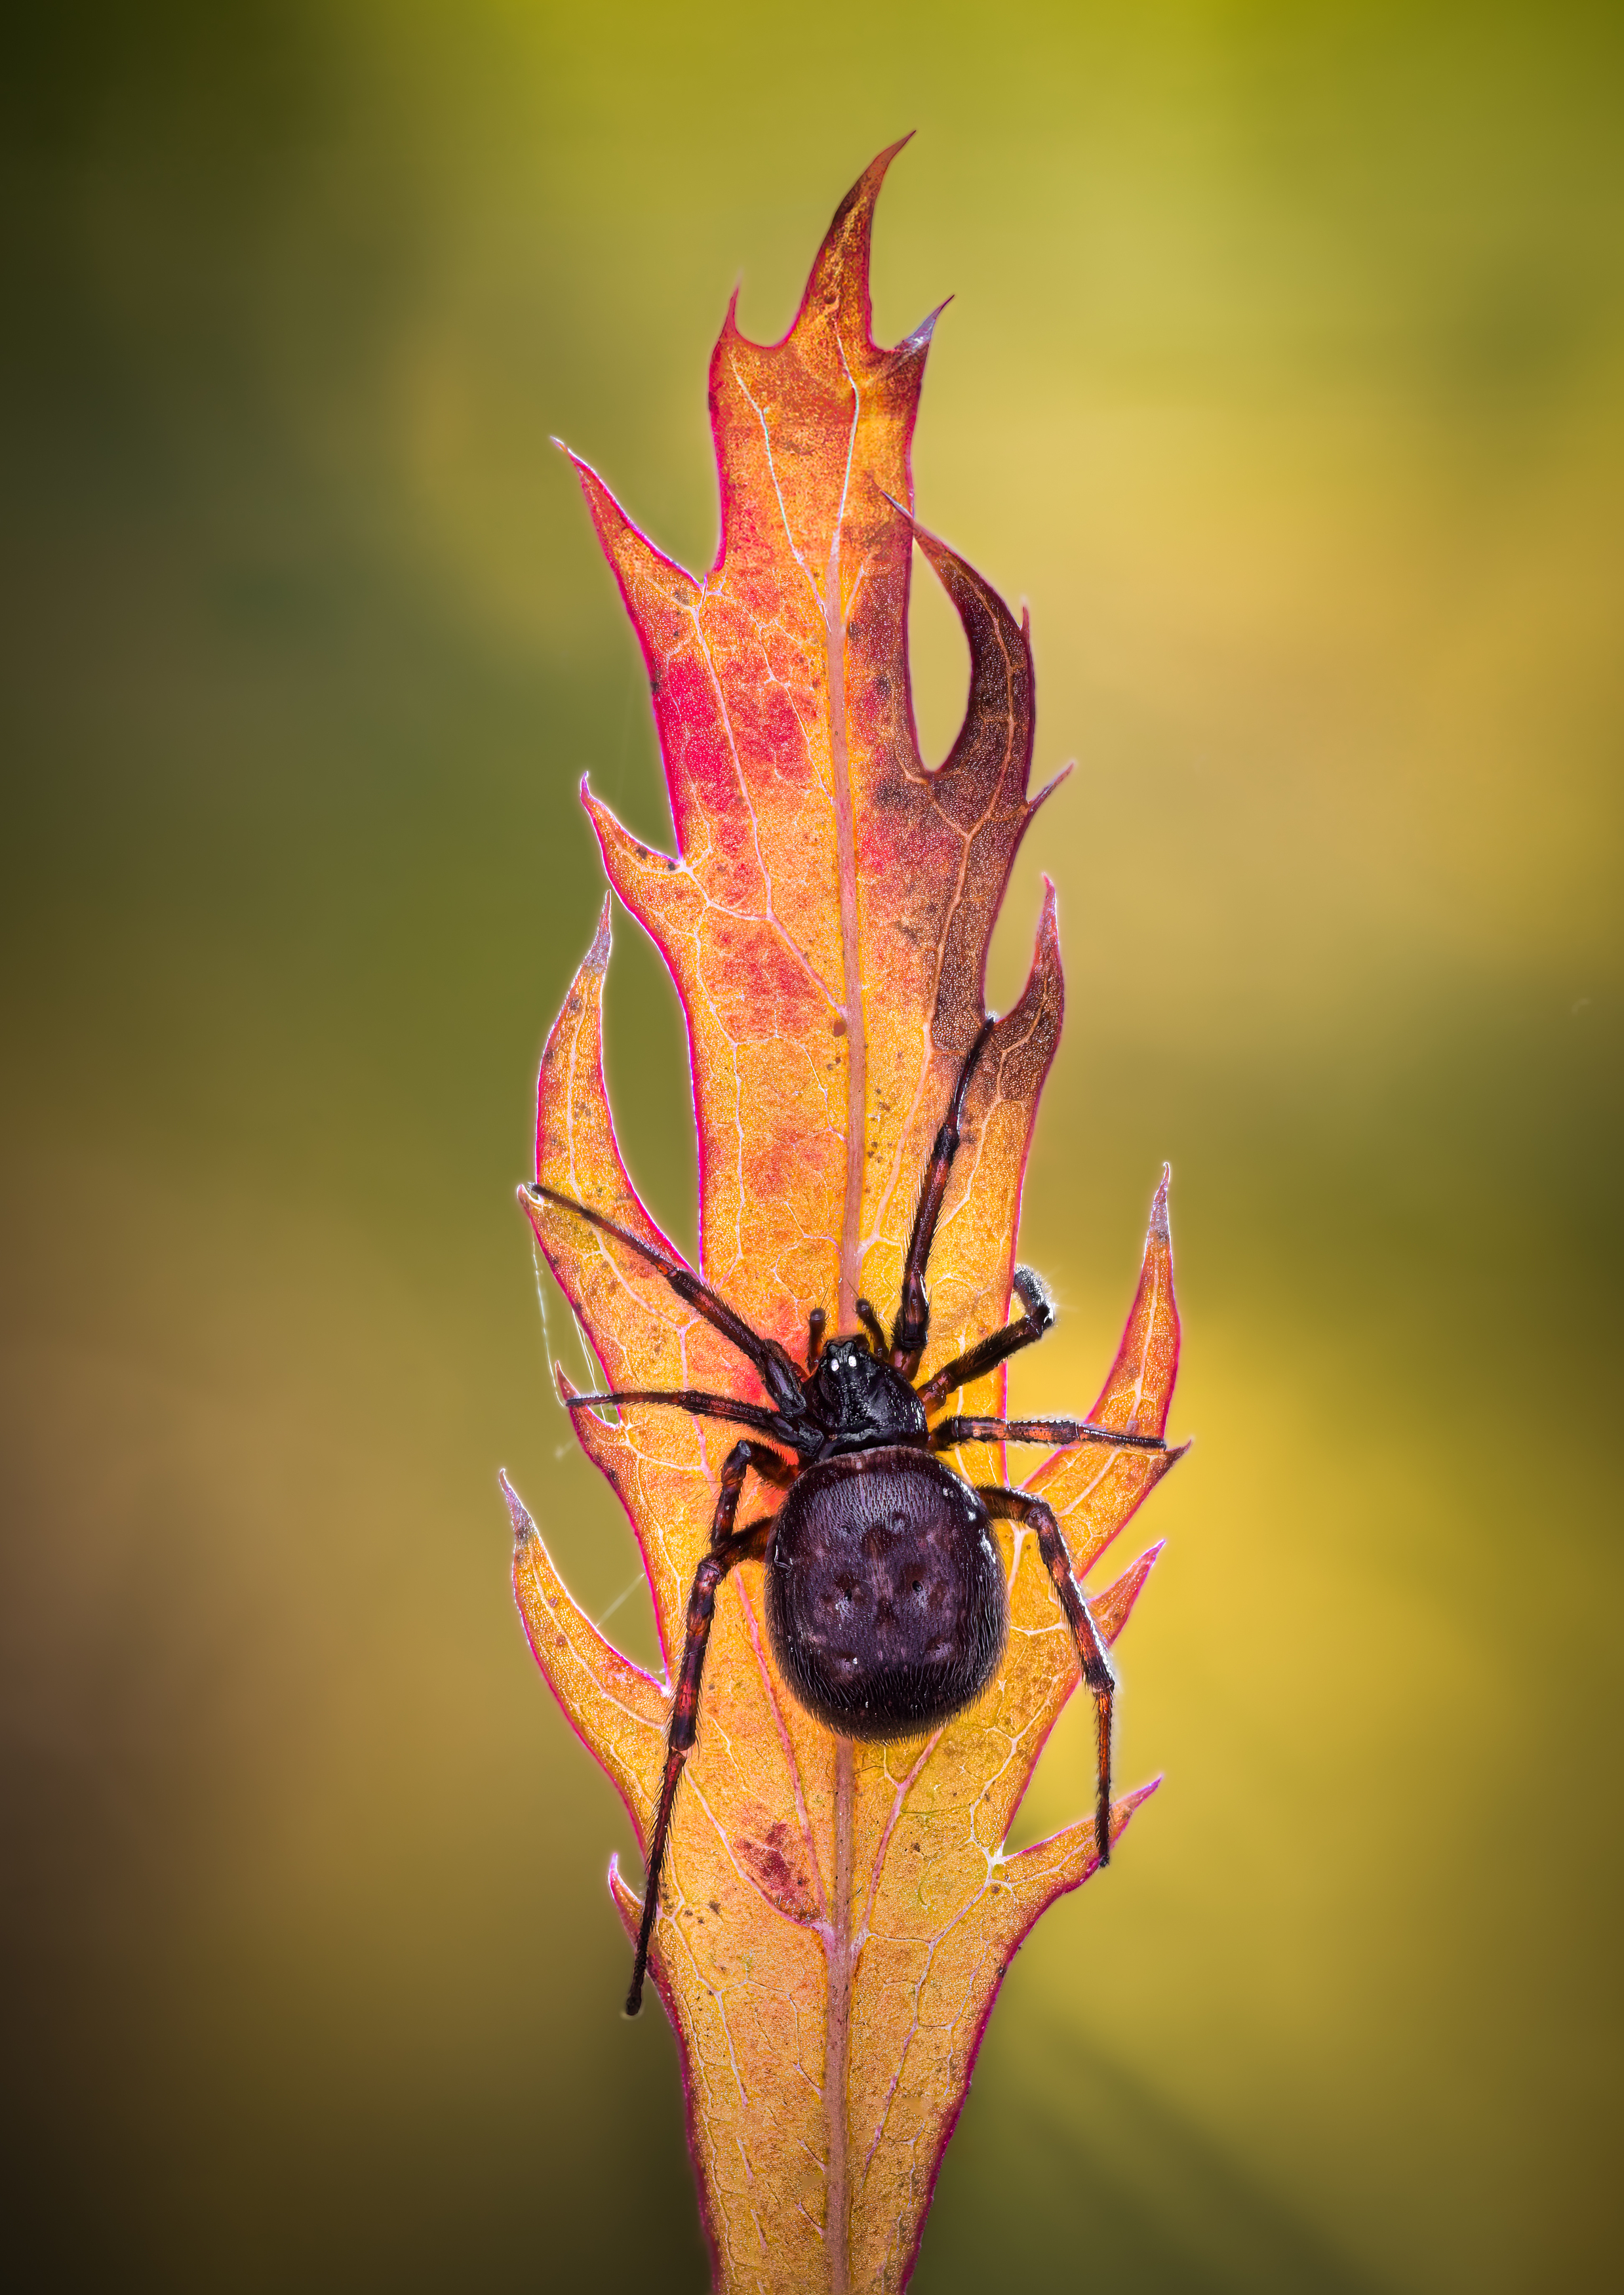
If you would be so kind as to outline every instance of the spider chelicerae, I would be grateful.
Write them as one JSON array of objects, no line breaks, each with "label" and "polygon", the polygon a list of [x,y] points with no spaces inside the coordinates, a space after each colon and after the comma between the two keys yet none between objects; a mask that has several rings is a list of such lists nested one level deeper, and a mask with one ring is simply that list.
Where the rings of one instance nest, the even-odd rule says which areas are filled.
[{"label": "spider chelicerae", "polygon": [[[607,1404],[661,1404],[750,1428],[723,1463],[708,1548],[695,1573],[668,1732],[666,1763],[649,1847],[641,1922],[625,2013],[639,2013],[674,1797],[697,1732],[699,1690],[717,1591],[727,1572],[747,1559],[764,1560],[768,1625],[776,1661],[796,1698],[835,1733],[867,1742],[921,1735],[967,1707],[992,1678],[1008,1633],[1008,1589],[989,1523],[1005,1517],[1032,1529],[1075,1639],[1082,1678],[1096,1703],[1098,1753],[1096,1842],[1100,1864],[1108,1862],[1114,1672],[1049,1506],[1029,1491],[967,1482],[937,1454],[974,1440],[1064,1446],[1087,1442],[1161,1453],[1162,1438],[1106,1429],[1082,1419],[959,1416],[929,1425],[949,1396],[1045,1335],[1055,1311],[1039,1277],[1023,1266],[1013,1279],[1024,1314],[913,1385],[929,1332],[926,1272],[960,1134],[966,1096],[994,1024],[985,1020],[963,1062],[926,1169],[890,1335],[868,1300],[855,1303],[863,1333],[825,1341],[826,1312],[812,1312],[804,1370],[782,1345],[756,1333],[689,1268],[575,1199],[535,1181],[525,1191],[592,1222],[646,1262],[755,1367],[771,1401],[764,1406],[697,1391],[620,1391],[570,1396],[571,1411]],[[772,1516],[737,1527],[740,1495],[749,1470],[786,1494]]]}]

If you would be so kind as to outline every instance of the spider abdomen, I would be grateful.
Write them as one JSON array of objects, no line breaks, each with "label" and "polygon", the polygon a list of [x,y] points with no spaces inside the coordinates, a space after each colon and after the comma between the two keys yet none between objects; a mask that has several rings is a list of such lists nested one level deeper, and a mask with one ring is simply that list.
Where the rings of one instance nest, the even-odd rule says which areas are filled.
[{"label": "spider abdomen", "polygon": [[985,1508],[974,1489],[924,1450],[885,1447],[828,1459],[800,1473],[775,1520],[766,1557],[767,1617],[777,1661],[799,1700],[833,1731],[868,1741],[912,1736],[934,1727],[969,1703],[991,1680],[1008,1631],[1004,1573]]}]

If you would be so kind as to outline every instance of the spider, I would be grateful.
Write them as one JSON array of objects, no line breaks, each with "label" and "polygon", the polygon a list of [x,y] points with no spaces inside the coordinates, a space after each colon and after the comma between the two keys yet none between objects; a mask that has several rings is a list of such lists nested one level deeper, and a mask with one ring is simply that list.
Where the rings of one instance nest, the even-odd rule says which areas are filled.
[{"label": "spider", "polygon": [[[927,1165],[889,1338],[872,1304],[856,1301],[862,1334],[825,1340],[826,1311],[812,1311],[804,1371],[783,1345],[755,1332],[690,1269],[575,1199],[534,1181],[526,1191],[590,1221],[645,1261],[755,1367],[771,1401],[764,1406],[697,1391],[620,1391],[569,1397],[571,1411],[608,1404],[662,1404],[753,1430],[730,1450],[722,1467],[709,1542],[690,1591],[626,2014],[639,2013],[674,1796],[697,1731],[702,1672],[718,1589],[727,1573],[746,1559],[764,1561],[768,1625],[776,1661],[796,1698],[833,1732],[866,1742],[922,1735],[968,1706],[992,1678],[1008,1638],[1008,1596],[989,1523],[1008,1518],[1032,1529],[1077,1645],[1081,1676],[1097,1705],[1098,1858],[1108,1863],[1113,1670],[1049,1506],[1026,1491],[969,1483],[937,1455],[969,1440],[1069,1445],[1086,1441],[1160,1453],[1161,1438],[1105,1429],[1085,1420],[959,1416],[928,1424],[950,1395],[1044,1335],[1055,1311],[1039,1277],[1021,1266],[1013,1279],[1024,1314],[914,1385],[930,1321],[925,1276],[959,1138],[967,1092],[994,1024],[985,1020],[962,1064]],[[735,1526],[748,1470],[786,1494],[771,1517]]]}]

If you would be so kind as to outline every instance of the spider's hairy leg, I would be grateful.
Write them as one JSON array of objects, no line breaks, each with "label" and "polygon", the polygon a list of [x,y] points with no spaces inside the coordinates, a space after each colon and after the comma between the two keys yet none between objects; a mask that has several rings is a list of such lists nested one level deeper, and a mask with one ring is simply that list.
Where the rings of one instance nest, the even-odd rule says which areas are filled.
[{"label": "spider's hairy leg", "polygon": [[877,1359],[883,1360],[887,1351],[887,1342],[883,1323],[870,1302],[864,1298],[859,1298],[855,1303],[857,1315],[869,1338],[874,1353]]},{"label": "spider's hairy leg", "polygon": [[537,1180],[526,1183],[519,1192],[535,1202],[546,1202],[576,1215],[616,1239],[659,1272],[676,1295],[692,1307],[735,1345],[757,1368],[769,1393],[780,1406],[793,1407],[799,1401],[800,1375],[787,1351],[776,1341],[758,1334],[683,1262],[575,1198]]},{"label": "spider's hairy leg", "polygon": [[900,1305],[891,1336],[891,1366],[910,1380],[914,1376],[928,1335],[929,1319],[925,1276],[952,1164],[959,1149],[964,1104],[975,1066],[993,1031],[994,1022],[990,1017],[983,1021],[959,1073],[948,1111],[937,1133],[923,1186],[902,1274]]},{"label": "spider's hairy leg", "polygon": [[967,1442],[1004,1442],[1065,1447],[1087,1442],[1157,1453],[1166,1452],[1169,1447],[1163,1437],[1120,1432],[1098,1426],[1089,1421],[1070,1418],[1006,1419],[996,1417],[964,1416],[943,1421],[930,1433],[931,1450],[951,1449]]},{"label": "spider's hairy leg", "polygon": [[615,1390],[566,1395],[566,1407],[571,1411],[608,1404],[662,1404],[682,1409],[693,1416],[710,1417],[750,1427],[774,1439],[796,1444],[800,1432],[800,1413],[792,1420],[785,1414],[725,1396],[691,1390]]},{"label": "spider's hairy leg", "polygon": [[1073,1574],[1057,1518],[1048,1503],[1029,1492],[997,1487],[981,1487],[978,1492],[990,1515],[1015,1521],[1032,1529],[1076,1642],[1083,1680],[1095,1699],[1097,1725],[1097,1779],[1096,1850],[1100,1866],[1110,1860],[1111,1738],[1115,1678],[1102,1637]]},{"label": "spider's hairy leg", "polygon": [[826,1311],[820,1307],[812,1310],[809,1317],[806,1352],[806,1370],[808,1378],[816,1371],[820,1356],[828,1319]]},{"label": "spider's hairy leg", "polygon": [[1056,1310],[1041,1278],[1031,1268],[1016,1267],[1012,1285],[1026,1312],[1019,1319],[993,1333],[961,1356],[942,1367],[917,1392],[927,1413],[941,1404],[955,1389],[984,1376],[1014,1353],[1040,1340],[1054,1324]]},{"label": "spider's hairy leg", "polygon": [[717,1591],[724,1577],[739,1562],[763,1556],[771,1524],[765,1521],[735,1531],[734,1523],[746,1474],[752,1466],[763,1478],[783,1488],[794,1481],[797,1468],[774,1452],[745,1439],[735,1445],[723,1463],[708,1553],[700,1561],[690,1596],[681,1657],[669,1722],[665,1768],[648,1854],[644,1901],[632,1974],[624,2014],[634,2018],[640,2012],[665,1849],[677,1786],[697,1734],[698,1696]]}]

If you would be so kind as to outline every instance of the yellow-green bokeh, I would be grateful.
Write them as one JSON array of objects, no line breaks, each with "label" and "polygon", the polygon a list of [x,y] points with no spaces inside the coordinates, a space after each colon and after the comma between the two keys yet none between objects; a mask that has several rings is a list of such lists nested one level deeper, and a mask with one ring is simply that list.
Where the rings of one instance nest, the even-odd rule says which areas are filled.
[{"label": "yellow-green bokeh", "polygon": [[[506,1525],[494,1482],[508,1465],[584,1602],[608,1608],[634,1569],[629,1534],[549,1399],[536,1293],[517,1212],[538,1044],[600,898],[581,772],[652,837],[665,821],[639,667],[552,432],[600,466],[655,538],[692,565],[715,540],[705,362],[729,291],[742,274],[741,322],[775,335],[848,182],[884,143],[920,132],[886,185],[876,256],[877,329],[896,337],[951,291],[916,460],[919,507],[1034,617],[1042,772],[1076,757],[1017,870],[994,962],[994,999],[1019,978],[1045,869],[1059,887],[1072,1013],[1033,1158],[1024,1234],[1065,1312],[1019,1377],[1033,1405],[1092,1392],[1130,1292],[1145,1208],[1163,1156],[1173,1169],[1187,1359],[1174,1417],[1198,1446],[1138,1526],[1170,1547],[1122,1649],[1126,1776],[1167,1774],[1110,1876],[1043,1923],[1005,1987],[932,2219],[922,2292],[1101,2281],[1125,2291],[1587,2290],[1617,2271],[1620,768],[1624,764],[1624,102],[1607,11],[1236,4],[811,11],[199,0],[43,11],[7,69],[4,130],[4,1528],[1,1655],[12,2244],[55,2264],[37,2283],[358,2289],[698,2287],[703,2282],[668,2036],[618,2020],[625,1952],[601,1875],[629,1845],[604,1785],[553,1711],[507,1596]],[[675,1231],[690,1235],[692,1157],[674,1005],[623,919],[610,994],[613,1079],[632,1167]],[[921,720],[938,755],[950,738],[963,661],[939,600],[915,615]],[[1044,1760],[1027,1821],[1062,1821],[1086,1803],[1087,1746],[1065,1726]],[[616,1613],[628,1647],[651,1647],[646,1609]]]}]

